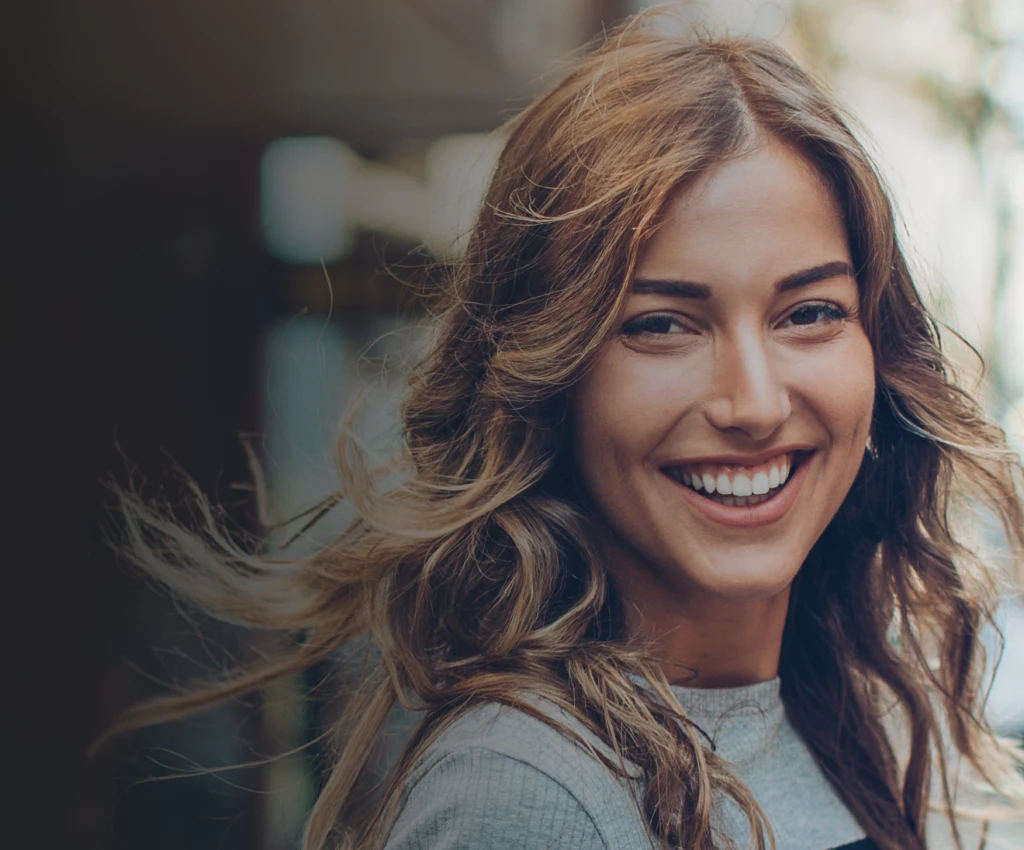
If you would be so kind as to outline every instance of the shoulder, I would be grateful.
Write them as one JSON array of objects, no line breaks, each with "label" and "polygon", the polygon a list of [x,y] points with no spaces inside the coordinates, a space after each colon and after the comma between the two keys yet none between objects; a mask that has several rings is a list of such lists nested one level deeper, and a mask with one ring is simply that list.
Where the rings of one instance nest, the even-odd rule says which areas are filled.
[{"label": "shoulder", "polygon": [[389,850],[433,850],[437,848],[554,848],[596,850],[651,847],[644,821],[628,786],[606,768],[592,750],[602,746],[580,723],[538,700],[534,704],[546,715],[562,723],[581,736],[583,744],[538,717],[512,707],[493,704],[480,705],[450,724],[430,747],[410,775],[399,815],[386,845]]}]

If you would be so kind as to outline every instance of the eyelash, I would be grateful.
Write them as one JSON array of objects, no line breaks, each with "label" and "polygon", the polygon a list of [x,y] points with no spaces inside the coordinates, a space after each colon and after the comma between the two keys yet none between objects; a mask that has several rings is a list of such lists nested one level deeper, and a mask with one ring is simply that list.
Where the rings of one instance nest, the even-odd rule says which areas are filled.
[{"label": "eyelash", "polygon": [[787,319],[791,318],[796,314],[806,310],[816,309],[826,314],[829,321],[841,321],[849,318],[849,312],[839,305],[832,302],[814,302],[801,305],[787,315]]},{"label": "eyelash", "polygon": [[[667,331],[657,331],[652,329],[652,323],[660,321],[666,321],[670,323],[681,324],[674,315],[663,313],[653,313],[637,317],[625,323],[622,328],[623,334],[630,337],[645,336],[664,336],[669,335]],[[850,315],[847,310],[832,302],[814,302],[801,305],[787,315],[786,320],[804,311],[815,310],[826,315],[829,322],[846,320]],[[794,327],[812,327],[819,323],[813,322],[803,325],[797,325]]]}]

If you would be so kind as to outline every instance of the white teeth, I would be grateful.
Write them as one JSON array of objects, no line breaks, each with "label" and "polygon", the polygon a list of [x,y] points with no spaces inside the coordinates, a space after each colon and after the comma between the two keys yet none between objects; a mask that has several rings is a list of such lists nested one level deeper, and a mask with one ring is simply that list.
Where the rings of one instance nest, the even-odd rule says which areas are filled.
[{"label": "white teeth", "polygon": [[790,463],[788,459],[776,465],[772,465],[751,475],[740,472],[731,477],[724,472],[716,475],[710,472],[697,473],[686,470],[681,467],[666,468],[665,472],[676,481],[698,491],[704,491],[707,495],[718,494],[723,504],[744,505],[753,499],[753,503],[764,500],[758,497],[769,497],[770,492],[786,483],[790,473]]},{"label": "white teeth", "polygon": [[734,496],[744,497],[752,495],[751,480],[743,473],[736,475],[732,483],[732,488]]},{"label": "white teeth", "polygon": [[722,497],[719,501],[728,506],[735,506],[742,507],[759,504],[771,498],[768,494],[755,495],[747,497],[740,497],[734,496]]},{"label": "white teeth", "polygon": [[768,492],[770,488],[769,479],[768,475],[764,472],[759,472],[754,475],[751,486],[753,495],[762,495]]}]

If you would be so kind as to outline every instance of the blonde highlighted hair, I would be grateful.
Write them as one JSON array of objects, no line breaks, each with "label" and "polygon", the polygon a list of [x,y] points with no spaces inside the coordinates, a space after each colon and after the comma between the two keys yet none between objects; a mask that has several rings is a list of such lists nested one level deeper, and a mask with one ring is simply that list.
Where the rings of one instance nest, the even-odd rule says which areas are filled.
[{"label": "blonde highlighted hair", "polygon": [[[566,449],[567,392],[589,366],[623,306],[639,255],[671,191],[770,137],[804,155],[826,181],[844,214],[860,289],[862,322],[873,346],[878,391],[869,452],[841,509],[808,556],[795,582],[781,655],[782,695],[792,721],[866,833],[882,848],[921,849],[933,773],[952,805],[950,747],[998,791],[1019,801],[1018,755],[995,736],[984,718],[982,627],[990,621],[997,594],[987,573],[950,524],[957,506],[983,504],[1000,520],[1018,563],[1024,549],[1020,462],[971,397],[957,386],[898,244],[891,204],[875,169],[833,98],[780,48],[759,40],[678,37],[641,16],[589,47],[560,82],[514,119],[463,260],[446,284],[430,350],[412,373],[401,413],[404,449],[386,470],[371,470],[357,441],[343,433],[339,450],[340,491],[358,517],[336,540],[308,556],[274,557],[225,533],[221,517],[197,491],[200,522],[187,527],[128,490],[121,491],[128,557],[175,592],[215,615],[243,625],[301,634],[293,652],[187,694],[162,697],[129,711],[115,732],[170,719],[246,692],[325,658],[358,636],[369,636],[380,660],[340,720],[346,745],[314,809],[304,838],[306,849],[376,846],[394,814],[410,767],[448,723],[480,702],[496,701],[537,714],[526,694],[547,697],[600,737],[621,760],[606,763],[617,774],[627,761],[644,771],[643,812],[664,846],[700,850],[714,848],[710,811],[716,792],[732,795],[751,821],[757,848],[773,845],[770,829],[753,797],[719,757],[705,748],[649,651],[626,634],[614,587],[587,533],[588,518]],[[368,818],[357,819],[349,804],[395,701],[423,712],[379,806]],[[905,722],[909,751],[898,759],[882,718],[894,702]],[[375,481],[401,469],[403,483],[382,490]]]}]

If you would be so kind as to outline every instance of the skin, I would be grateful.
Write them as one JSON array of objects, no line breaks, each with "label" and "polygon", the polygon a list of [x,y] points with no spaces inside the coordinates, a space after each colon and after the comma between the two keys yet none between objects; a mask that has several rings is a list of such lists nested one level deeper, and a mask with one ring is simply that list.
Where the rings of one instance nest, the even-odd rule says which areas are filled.
[{"label": "skin", "polygon": [[[875,385],[872,346],[857,316],[859,298],[845,226],[836,202],[815,169],[797,153],[773,140],[717,167],[670,198],[659,227],[641,255],[634,286],[614,333],[605,341],[594,366],[575,389],[571,403],[576,466],[596,516],[594,531],[607,553],[610,574],[625,604],[628,627],[653,642],[670,680],[705,687],[737,686],[775,677],[791,586],[808,552],[843,502],[862,462],[872,416]],[[704,515],[661,470],[670,461],[760,452],[799,443],[815,449],[795,501],[785,516],[764,525],[732,528]],[[779,292],[778,282],[797,273],[825,266],[811,282]]]}]

